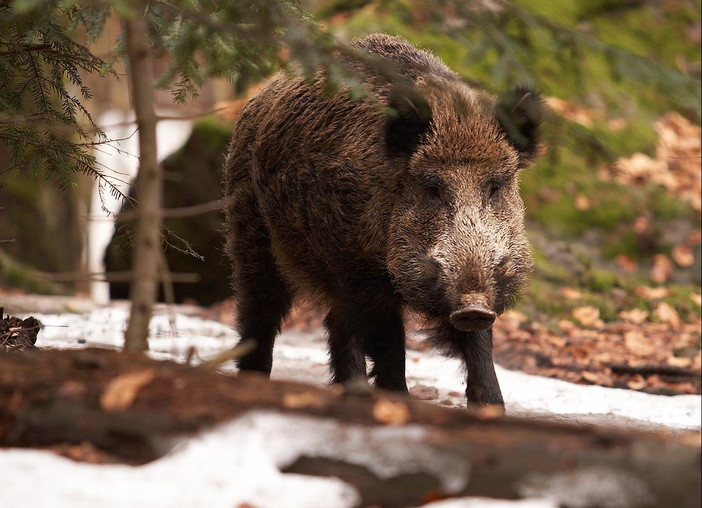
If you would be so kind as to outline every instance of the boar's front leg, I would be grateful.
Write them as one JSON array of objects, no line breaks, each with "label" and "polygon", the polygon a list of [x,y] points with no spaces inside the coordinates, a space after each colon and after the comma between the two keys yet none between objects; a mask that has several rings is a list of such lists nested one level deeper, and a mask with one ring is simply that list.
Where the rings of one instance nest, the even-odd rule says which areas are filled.
[{"label": "boar's front leg", "polygon": [[495,405],[504,406],[504,402],[495,371],[492,355],[492,327],[485,330],[463,332],[455,331],[465,336],[459,341],[466,369],[466,393],[468,406]]},{"label": "boar's front leg", "polygon": [[444,325],[436,329],[435,343],[440,345],[453,356],[458,356],[462,358],[466,371],[466,394],[468,406],[499,405],[504,405],[503,399],[495,371],[492,355],[492,328],[475,331],[462,331],[455,328],[446,322]]}]

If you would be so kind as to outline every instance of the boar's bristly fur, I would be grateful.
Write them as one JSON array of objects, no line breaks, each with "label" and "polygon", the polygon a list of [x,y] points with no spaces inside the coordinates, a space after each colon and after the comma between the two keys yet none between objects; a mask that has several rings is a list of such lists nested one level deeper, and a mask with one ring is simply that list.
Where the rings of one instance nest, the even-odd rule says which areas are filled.
[{"label": "boar's bristly fur", "polygon": [[538,149],[538,128],[541,117],[541,99],[534,91],[518,86],[501,100],[467,85],[439,59],[398,37],[377,34],[352,42],[353,46],[395,69],[402,75],[392,83],[385,82],[369,60],[348,58],[372,97],[355,101],[345,89],[328,94],[322,74],[311,81],[285,75],[278,76],[247,104],[236,125],[225,166],[226,224],[227,251],[232,260],[234,289],[238,302],[238,331],[243,339],[256,340],[255,351],[238,361],[240,369],[271,373],[273,342],[295,298],[309,300],[325,308],[333,382],[345,382],[366,374],[366,358],[371,360],[376,387],[406,391],[403,310],[421,313],[434,325],[432,341],[462,358],[466,369],[468,404],[504,404],[492,362],[492,322],[514,302],[533,264],[524,230],[524,208],[518,192],[518,172],[532,161]]}]

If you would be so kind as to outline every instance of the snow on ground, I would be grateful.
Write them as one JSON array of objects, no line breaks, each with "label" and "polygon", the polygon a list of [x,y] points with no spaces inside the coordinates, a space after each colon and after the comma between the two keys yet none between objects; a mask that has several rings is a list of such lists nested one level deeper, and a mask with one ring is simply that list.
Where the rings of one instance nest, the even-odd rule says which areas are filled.
[{"label": "snow on ground", "polygon": [[[542,417],[580,423],[585,422],[646,428],[662,426],[678,430],[700,430],[702,415],[702,399],[697,395],[661,396],[628,390],[579,385],[508,370],[497,366],[497,373],[504,396],[508,414],[527,417]],[[196,349],[198,359],[205,360],[236,344],[238,336],[229,326],[174,311],[170,312],[161,305],[152,320],[149,343],[152,358],[183,360],[191,347]],[[88,346],[121,347],[129,308],[124,304],[116,304],[86,313],[32,314],[46,326],[38,336],[38,347],[79,348]],[[324,331],[307,332],[290,330],[281,334],[276,343],[272,377],[323,385],[329,379]],[[463,397],[464,384],[459,361],[431,353],[409,351],[407,357],[407,377],[409,387],[419,384],[435,387],[439,390],[439,399],[451,405],[460,406],[465,404]],[[232,365],[223,370],[235,370]]]},{"label": "snow on ground", "polygon": [[[263,508],[341,508],[355,506],[360,498],[354,488],[335,478],[320,478],[280,473],[281,469],[303,454],[342,458],[371,469],[380,477],[412,472],[421,451],[402,443],[423,430],[412,425],[376,430],[371,443],[359,441],[357,428],[350,424],[341,429],[324,420],[300,416],[290,417],[264,411],[257,411],[183,441],[169,455],[144,466],[82,464],[45,451],[14,449],[0,450],[0,506],[7,508],[34,506],[62,508],[125,507],[221,507],[252,506]],[[510,415],[643,428],[664,426],[674,432],[700,429],[701,399],[696,395],[668,397],[608,388],[576,385],[498,368],[497,372]],[[150,355],[160,359],[183,359],[193,347],[202,361],[237,343],[238,335],[227,326],[188,315],[182,307],[173,312],[160,307],[151,324]],[[83,313],[32,314],[45,325],[37,341],[38,347],[77,348],[92,346],[121,347],[128,309],[123,303]],[[284,332],[276,344],[273,377],[323,384],[328,377],[323,332]],[[441,402],[451,405],[463,404],[459,362],[427,353],[409,351],[407,366],[409,387],[418,384],[437,387]],[[558,501],[537,498],[514,501],[463,498],[427,504],[425,508],[452,508],[499,507],[536,508],[558,506]],[[457,464],[446,459],[431,465],[448,490],[460,489],[469,476],[469,464]],[[341,431],[344,439],[332,439]]]}]

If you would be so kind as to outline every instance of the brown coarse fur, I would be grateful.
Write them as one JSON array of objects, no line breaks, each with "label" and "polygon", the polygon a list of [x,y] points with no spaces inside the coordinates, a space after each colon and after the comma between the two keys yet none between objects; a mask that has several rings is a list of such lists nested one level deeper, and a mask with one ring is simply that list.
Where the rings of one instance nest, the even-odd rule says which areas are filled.
[{"label": "brown coarse fur", "polygon": [[[397,37],[377,34],[353,42],[353,46],[376,60],[346,58],[363,81],[370,97],[355,101],[344,88],[329,95],[322,73],[311,81],[281,74],[248,103],[236,125],[225,166],[226,224],[227,251],[232,260],[233,284],[239,307],[238,330],[243,339],[255,339],[257,348],[238,363],[241,369],[271,373],[273,342],[295,297],[312,301],[328,310],[326,321],[333,381],[341,383],[366,374],[366,356],[372,361],[376,386],[406,391],[403,312],[406,308],[423,314],[436,326],[431,340],[463,359],[467,373],[467,396],[470,404],[503,403],[491,356],[491,323],[514,301],[531,267],[530,250],[524,232],[523,205],[518,193],[517,175],[534,157],[541,105],[538,95],[519,86],[501,102],[483,91],[471,88],[434,56]],[[378,61],[400,74],[390,83],[377,72]]]}]

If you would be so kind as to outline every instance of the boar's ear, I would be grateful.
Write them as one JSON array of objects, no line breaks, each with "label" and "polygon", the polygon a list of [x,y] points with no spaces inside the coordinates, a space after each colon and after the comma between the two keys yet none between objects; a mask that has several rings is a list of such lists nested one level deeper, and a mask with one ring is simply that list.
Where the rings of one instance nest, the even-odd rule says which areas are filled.
[{"label": "boar's ear", "polygon": [[388,151],[391,155],[411,155],[422,141],[425,134],[429,128],[432,120],[432,113],[430,105],[420,92],[408,86],[397,86],[391,91],[389,99],[389,110],[386,126],[386,144]]},{"label": "boar's ear", "polygon": [[518,151],[520,158],[520,166],[524,167],[529,164],[536,154],[538,147],[539,129],[543,114],[543,101],[539,93],[524,86],[516,86],[512,91],[501,97],[496,107],[496,116],[499,123],[505,133],[510,144]]}]

